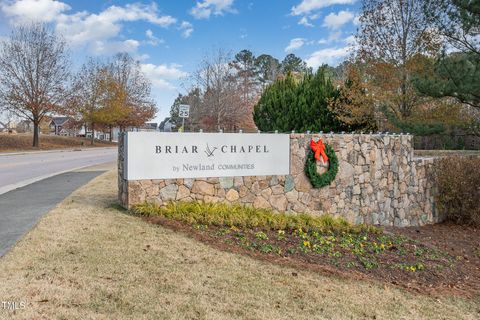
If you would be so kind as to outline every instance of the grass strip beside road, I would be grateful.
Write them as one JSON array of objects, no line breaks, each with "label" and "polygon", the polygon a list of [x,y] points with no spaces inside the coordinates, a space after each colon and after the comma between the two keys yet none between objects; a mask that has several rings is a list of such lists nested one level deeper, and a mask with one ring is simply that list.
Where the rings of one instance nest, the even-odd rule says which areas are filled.
[{"label": "grass strip beside road", "polygon": [[40,147],[36,148],[32,147],[32,142],[33,138],[31,134],[1,134],[0,136],[0,153],[6,152],[10,153],[15,152],[26,152],[51,150],[74,149],[78,149],[102,147],[116,147],[117,144],[113,142],[96,140],[94,145],[92,147],[90,139],[79,137],[68,137],[52,135],[40,135]]},{"label": "grass strip beside road", "polygon": [[289,268],[214,249],[182,234],[154,225],[116,209],[116,172],[110,171],[75,192],[42,219],[39,224],[0,261],[0,301],[26,301],[26,307],[14,312],[0,308],[0,319],[222,319],[478,319],[480,301],[449,297],[436,299],[369,282],[335,278],[308,271]]}]

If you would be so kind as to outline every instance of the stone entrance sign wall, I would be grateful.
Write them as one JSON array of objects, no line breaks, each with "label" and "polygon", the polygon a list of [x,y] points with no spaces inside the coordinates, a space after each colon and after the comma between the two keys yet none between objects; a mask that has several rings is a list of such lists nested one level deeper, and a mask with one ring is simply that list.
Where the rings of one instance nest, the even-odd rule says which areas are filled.
[{"label": "stone entrance sign wall", "polygon": [[[435,209],[433,182],[429,176],[434,159],[413,159],[412,135],[322,134],[290,134],[290,174],[278,176],[260,176],[209,178],[146,180],[124,180],[124,153],[123,138],[119,144],[119,198],[123,206],[127,208],[145,202],[151,202],[161,205],[171,201],[195,201],[236,203],[259,208],[266,208],[279,211],[302,212],[314,214],[330,214],[343,217],[353,223],[361,223],[402,226],[414,226],[441,221]],[[311,138],[316,141],[321,138],[333,147],[339,160],[339,169],[336,178],[331,185],[320,189],[314,189],[303,172]],[[319,172],[325,169],[318,166]]]}]

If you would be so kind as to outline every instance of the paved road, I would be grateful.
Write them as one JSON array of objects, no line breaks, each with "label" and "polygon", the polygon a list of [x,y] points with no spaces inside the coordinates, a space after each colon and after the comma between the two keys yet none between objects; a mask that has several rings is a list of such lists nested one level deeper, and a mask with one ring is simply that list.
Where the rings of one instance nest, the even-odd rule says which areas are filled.
[{"label": "paved road", "polygon": [[115,167],[116,163],[112,162],[110,163],[81,170],[63,173],[28,185],[8,192],[0,195],[0,258],[37,223],[43,215],[49,212],[53,207],[64,199],[72,192],[92,179],[107,170]]},{"label": "paved road", "polygon": [[11,190],[24,186],[36,181],[61,173],[73,170],[78,168],[95,165],[103,163],[115,161],[117,157],[117,148],[99,148],[97,149],[90,149],[79,151],[68,151],[46,152],[34,153],[14,154],[10,155],[6,154],[0,154],[0,195]]}]

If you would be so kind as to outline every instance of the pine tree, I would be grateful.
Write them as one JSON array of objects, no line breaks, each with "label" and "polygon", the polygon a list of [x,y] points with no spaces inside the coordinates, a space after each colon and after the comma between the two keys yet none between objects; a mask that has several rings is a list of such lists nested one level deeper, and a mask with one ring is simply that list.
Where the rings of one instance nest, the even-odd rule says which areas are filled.
[{"label": "pine tree", "polygon": [[296,104],[297,94],[297,85],[293,77],[289,73],[285,78],[279,79],[267,87],[255,107],[253,116],[255,123],[259,130],[264,131],[271,131],[278,130],[281,132],[289,131],[293,129],[292,118]]},{"label": "pine tree", "polygon": [[307,75],[303,82],[301,87],[303,92],[299,94],[299,103],[298,107],[299,111],[299,115],[298,130],[303,131],[338,131],[343,129],[342,125],[335,117],[333,113],[329,110],[328,105],[329,101],[337,96],[338,92],[334,87],[328,74],[327,66],[323,66],[318,69],[315,75]]},{"label": "pine tree", "polygon": [[458,101],[476,108],[480,109],[480,56],[473,53],[454,53],[440,58],[435,62],[433,73],[425,76],[416,77],[413,81],[420,92],[426,95],[437,98],[448,97],[454,98]]},{"label": "pine tree", "polygon": [[281,132],[287,132],[294,130],[299,132],[312,131],[338,131],[344,129],[341,123],[335,117],[328,107],[329,101],[338,95],[338,90],[336,90],[327,74],[326,65],[318,70],[317,74],[305,73],[303,80],[298,83],[293,75],[289,73],[285,78],[276,80],[273,84],[267,87],[254,109],[254,121],[258,128],[263,131],[271,131],[278,130]]}]

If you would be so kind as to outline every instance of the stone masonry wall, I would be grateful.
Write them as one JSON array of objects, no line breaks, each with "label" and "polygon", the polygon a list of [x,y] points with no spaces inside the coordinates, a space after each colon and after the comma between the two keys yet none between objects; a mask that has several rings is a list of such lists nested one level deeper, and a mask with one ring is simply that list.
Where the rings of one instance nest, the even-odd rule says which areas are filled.
[{"label": "stone masonry wall", "polygon": [[[330,214],[343,217],[353,223],[361,223],[402,226],[414,226],[441,221],[435,209],[433,195],[434,189],[429,174],[435,159],[413,159],[412,135],[323,134],[290,134],[290,174],[282,176],[262,176],[211,178],[150,180],[129,181],[123,180],[123,138],[119,144],[119,198],[123,206],[128,208],[136,204],[151,202],[161,205],[169,201],[194,201],[238,203],[259,208],[269,208],[277,211],[304,212],[314,214]],[[311,138],[316,141],[320,138],[334,148],[339,161],[339,170],[336,178],[331,185],[320,189],[313,189],[303,170]],[[327,170],[318,164],[317,169],[321,172]]]}]

